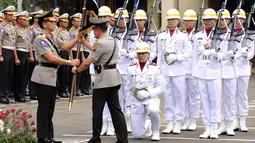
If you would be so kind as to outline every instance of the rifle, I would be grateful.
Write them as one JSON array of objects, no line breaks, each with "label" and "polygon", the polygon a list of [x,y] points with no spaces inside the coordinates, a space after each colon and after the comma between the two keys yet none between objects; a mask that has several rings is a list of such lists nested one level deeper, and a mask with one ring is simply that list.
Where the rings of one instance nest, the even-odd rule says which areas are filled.
[{"label": "rifle", "polygon": [[236,32],[236,23],[238,19],[238,15],[240,14],[241,4],[242,6],[242,0],[240,0],[240,2],[237,8],[237,13],[232,16],[234,16],[234,20],[233,20],[231,29],[230,38],[228,49],[229,50],[233,50],[235,54],[235,50],[236,51],[239,49],[235,49],[237,50],[233,49],[234,47],[234,41],[236,40],[236,36],[241,35],[244,33],[242,32]]},{"label": "rifle", "polygon": [[120,36],[119,38],[117,32],[118,34],[120,30],[119,27],[119,23],[123,13],[123,10],[125,10],[127,6],[129,0],[125,0],[122,8],[119,8],[120,12],[119,10],[119,14],[116,23],[115,21],[115,25],[114,25],[112,30],[110,34],[109,35],[114,38],[116,38],[120,40]]},{"label": "rifle", "polygon": [[[82,16],[81,25],[83,26],[79,32],[78,39],[79,39],[77,45],[77,49],[76,58],[79,58],[80,54],[81,44],[81,35],[86,35],[90,32],[93,27],[89,24],[88,23],[88,18],[89,14],[92,15],[96,15],[93,10],[95,10],[97,8],[97,4],[94,3],[94,1],[90,1],[84,0],[83,6],[82,11],[83,9]],[[70,113],[72,105],[74,98],[76,95],[76,81],[77,75],[75,74],[73,74],[72,82],[71,91],[68,104],[68,110]],[[93,9],[90,11],[86,9],[86,8],[88,5],[88,8]]]},{"label": "rifle", "polygon": [[219,15],[218,13],[218,18],[216,22],[214,31],[213,32],[212,43],[211,48],[215,49],[215,51],[218,51],[218,49],[216,49],[217,45],[216,44],[217,40],[220,39],[220,34],[223,34],[224,32],[226,33],[227,31],[220,31],[220,26],[222,15],[222,14],[226,8],[227,0],[225,0],[222,4],[222,6],[220,10],[218,11]]},{"label": "rifle", "polygon": [[156,3],[156,0],[154,0],[154,1],[151,7],[151,12],[148,13],[147,17],[147,21],[145,25],[145,28],[143,40],[145,42],[150,41],[152,43],[155,41],[149,38],[152,36],[154,36],[158,34],[157,29],[154,27],[156,30],[156,32],[150,32],[150,27],[152,22],[154,23],[153,19],[153,15]]},{"label": "rifle", "polygon": [[[131,38],[131,35],[136,35],[137,33],[138,32],[133,32],[132,29],[133,22],[134,18],[134,14],[136,13],[139,3],[140,0],[137,0],[137,2],[134,6],[132,13],[130,17],[129,26],[126,33],[124,37],[124,43],[127,43],[129,39],[130,40],[133,42],[135,41]],[[126,46],[125,48],[127,48]]]},{"label": "rifle", "polygon": [[243,41],[242,42],[243,47],[246,47],[246,43],[247,39],[253,40],[252,34],[253,36],[255,33],[254,29],[252,32],[250,29],[250,25],[252,18],[253,13],[254,15],[255,7],[255,2],[251,7],[251,9],[248,15],[244,29],[245,29],[245,36]]},{"label": "rifle", "polygon": [[197,19],[194,33],[198,33],[200,30],[199,31],[200,28],[202,16],[204,8],[204,0],[203,0],[198,14],[197,15]]}]

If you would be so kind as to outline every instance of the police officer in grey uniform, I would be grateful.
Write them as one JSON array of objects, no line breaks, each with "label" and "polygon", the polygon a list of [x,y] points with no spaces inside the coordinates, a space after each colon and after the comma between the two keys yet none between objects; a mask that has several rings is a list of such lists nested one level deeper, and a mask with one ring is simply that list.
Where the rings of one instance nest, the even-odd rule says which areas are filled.
[{"label": "police officer in grey uniform", "polygon": [[[42,15],[43,11],[44,10],[40,10],[38,11],[37,11],[30,13],[32,17],[31,24],[32,22],[32,26],[28,27],[30,28],[28,29],[31,42],[33,45],[34,38],[35,40],[36,35],[40,34],[42,29],[40,27],[38,24],[38,19],[37,17],[41,15]],[[35,62],[29,62],[29,66],[28,79],[28,83],[29,93],[28,93],[30,97],[31,100],[37,100],[37,98],[35,90],[35,85],[34,83],[30,81],[32,74],[33,71],[35,66],[36,66]],[[33,56],[34,57],[35,57],[34,52],[34,47],[32,44]]]},{"label": "police officer in grey uniform", "polygon": [[20,102],[26,102],[25,96],[25,92],[28,76],[28,74],[29,58],[31,62],[35,62],[34,61],[32,50],[32,46],[30,42],[28,32],[26,27],[28,24],[29,16],[28,18],[29,14],[27,11],[24,11],[16,15],[17,17],[17,27],[15,27],[16,35],[16,46],[15,59],[17,59],[19,63],[16,63],[15,68],[14,75],[15,73],[15,89],[14,91],[15,101]]},{"label": "police officer in grey uniform", "polygon": [[3,12],[5,17],[5,21],[2,23],[2,27],[0,30],[0,103],[7,104],[11,103],[10,102],[8,97],[11,93],[12,78],[13,74],[14,58],[13,52],[15,44],[16,39],[15,38],[15,31],[13,25],[12,26],[13,15],[15,8],[14,6],[8,6],[7,8],[2,11]]},{"label": "police officer in grey uniform", "polygon": [[72,72],[74,73],[83,71],[89,67],[92,62],[94,63],[96,72],[93,93],[93,100],[92,98],[93,103],[92,107],[93,117],[93,137],[87,142],[92,143],[101,143],[100,135],[102,127],[102,114],[105,103],[107,102],[109,108],[111,113],[112,119],[116,134],[117,138],[117,143],[128,143],[127,134],[127,129],[124,115],[121,110],[118,97],[118,91],[120,87],[121,82],[120,75],[115,65],[118,63],[118,54],[119,48],[114,39],[108,35],[107,30],[107,20],[99,19],[94,17],[90,17],[89,20],[91,23],[95,25],[94,32],[95,36],[98,40],[93,47],[86,40],[84,43],[85,46],[93,50],[85,61],[84,60],[79,68],[73,67]]},{"label": "police officer in grey uniform", "polygon": [[36,94],[38,99],[37,122],[37,133],[38,143],[63,143],[60,141],[56,141],[52,138],[54,138],[54,132],[52,120],[54,112],[57,90],[56,86],[57,82],[57,70],[60,65],[68,65],[77,66],[81,62],[77,59],[72,61],[71,60],[67,60],[60,58],[59,53],[59,49],[57,48],[68,50],[70,49],[77,43],[78,39],[77,37],[71,41],[65,42],[60,39],[51,33],[55,28],[56,24],[56,20],[53,16],[53,9],[43,15],[39,17],[39,24],[42,29],[42,34],[37,35],[34,41],[35,57],[37,65],[34,69],[31,80],[35,83]]}]

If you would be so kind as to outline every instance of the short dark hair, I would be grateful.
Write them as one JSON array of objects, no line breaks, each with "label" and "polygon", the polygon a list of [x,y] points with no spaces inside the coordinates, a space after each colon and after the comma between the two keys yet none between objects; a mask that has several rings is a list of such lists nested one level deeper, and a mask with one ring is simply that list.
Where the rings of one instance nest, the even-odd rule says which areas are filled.
[{"label": "short dark hair", "polygon": [[104,24],[96,24],[95,27],[99,28],[102,32],[106,32],[108,28],[109,27],[105,24],[107,23],[102,23]]}]

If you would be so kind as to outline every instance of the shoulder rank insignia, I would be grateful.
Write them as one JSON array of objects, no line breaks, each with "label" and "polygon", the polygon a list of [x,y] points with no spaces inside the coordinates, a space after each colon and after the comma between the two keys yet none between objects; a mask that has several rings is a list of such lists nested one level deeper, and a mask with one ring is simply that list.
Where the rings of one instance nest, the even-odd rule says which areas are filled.
[{"label": "shoulder rank insignia", "polygon": [[130,66],[134,66],[138,64],[136,63],[132,64],[128,65]]},{"label": "shoulder rank insignia", "polygon": [[42,39],[43,38],[46,38],[46,34],[41,34]]},{"label": "shoulder rank insignia", "polygon": [[96,51],[97,48],[99,43],[98,40],[96,40],[93,46],[93,49],[91,50]]}]

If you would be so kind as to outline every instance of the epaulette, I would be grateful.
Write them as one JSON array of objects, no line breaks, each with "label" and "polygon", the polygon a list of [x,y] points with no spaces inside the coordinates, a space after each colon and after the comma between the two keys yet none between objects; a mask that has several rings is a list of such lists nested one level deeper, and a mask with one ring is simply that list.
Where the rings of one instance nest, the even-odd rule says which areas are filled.
[{"label": "epaulette", "polygon": [[132,64],[128,66],[134,66],[138,64],[136,63]]},{"label": "epaulette", "polygon": [[3,27],[8,24],[7,23],[5,20],[2,24],[2,28]]},{"label": "epaulette", "polygon": [[18,26],[14,26],[14,29],[17,30],[18,28]]}]

